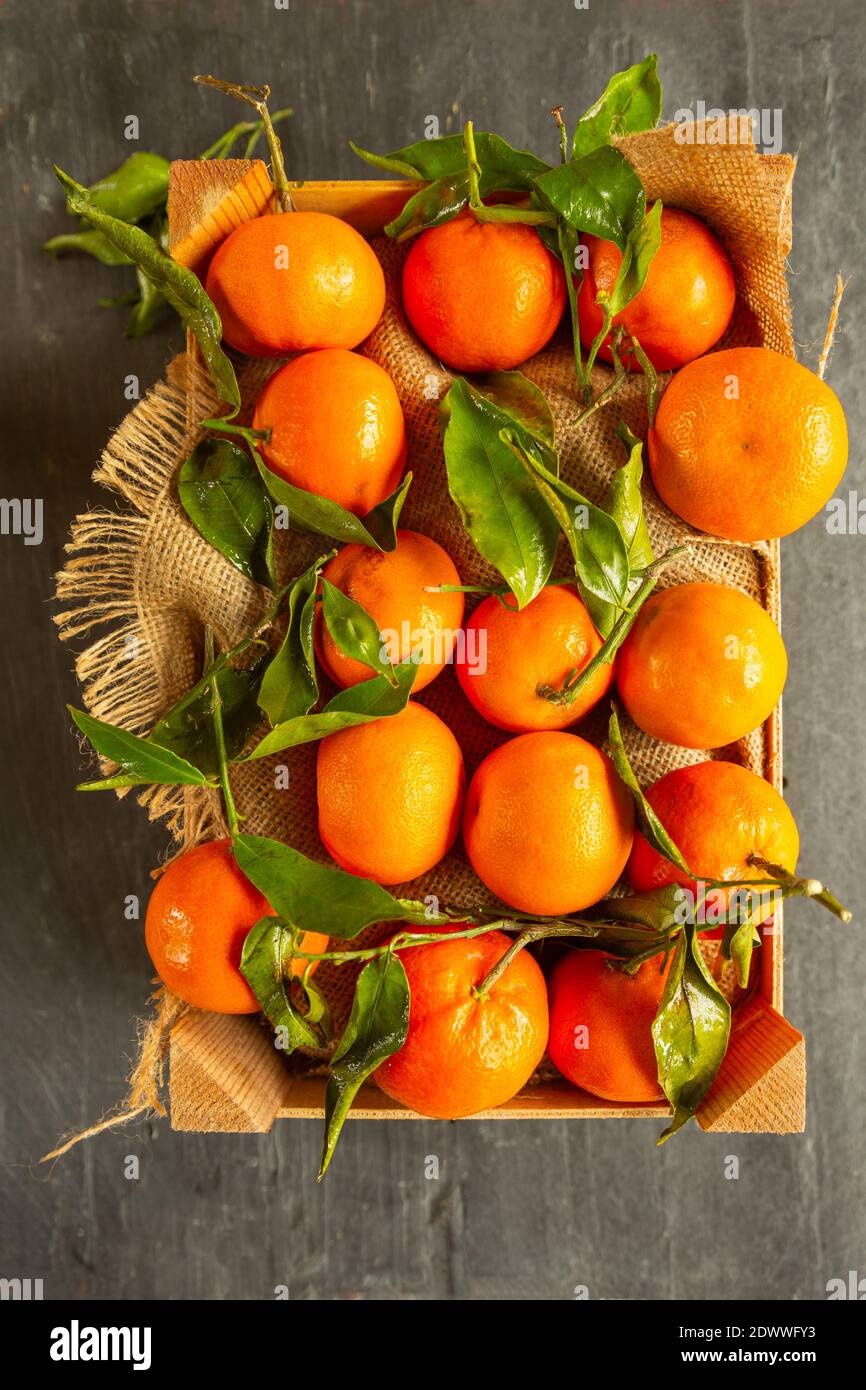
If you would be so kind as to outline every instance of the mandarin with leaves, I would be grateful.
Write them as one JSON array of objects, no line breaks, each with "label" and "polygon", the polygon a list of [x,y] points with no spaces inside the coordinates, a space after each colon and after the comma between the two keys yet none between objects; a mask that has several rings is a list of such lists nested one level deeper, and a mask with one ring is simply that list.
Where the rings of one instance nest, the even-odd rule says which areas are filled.
[{"label": "mandarin with leaves", "polygon": [[[458,586],[461,579],[448,553],[430,537],[411,530],[398,530],[396,548],[388,553],[357,544],[346,545],[322,570],[323,577],[354,601],[360,604],[378,624],[386,658],[396,665],[412,657],[418,665],[413,688],[416,692],[429,684],[452,658],[460,634],[464,608],[463,593],[439,591],[442,585]],[[362,662],[342,652],[329,631],[320,608],[316,618],[315,637],[317,654],[328,675],[343,688],[371,679],[374,672]]]},{"label": "mandarin with leaves", "polygon": [[[239,969],[244,942],[250,929],[263,917],[274,913],[267,900],[242,873],[233,855],[230,839],[218,839],[193,847],[176,857],[159,877],[148,901],[145,928],[146,946],[161,982],[173,993],[192,1006],[217,1013],[241,1014],[258,1012],[261,1007]],[[328,936],[314,932],[304,932],[301,947],[314,955],[327,949]],[[307,962],[301,958],[291,963],[291,973],[303,974]]]},{"label": "mandarin with leaves", "polygon": [[550,1030],[548,1049],[552,1061],[570,1082],[600,1098],[619,1103],[640,1103],[663,1099],[651,1028],[662,998],[670,963],[664,956],[644,962],[633,975],[622,970],[608,953],[586,949],[570,949],[557,964],[549,980]]},{"label": "mandarin with leaves", "polygon": [[[481,994],[478,989],[512,945],[508,937],[496,930],[469,938],[457,938],[400,949],[399,953],[410,986],[410,1009],[407,1039],[372,1075],[382,1091],[417,1113],[434,1118],[453,1119],[469,1116],[507,1102],[525,1085],[542,1060],[548,1037],[548,1004],[544,977],[535,959],[524,949],[519,951],[499,976]],[[466,924],[455,924],[441,933],[463,930]]]},{"label": "mandarin with leaves", "polygon": [[253,428],[270,432],[270,439],[261,446],[264,459],[270,469],[293,486],[331,500],[356,515],[363,516],[395,491],[402,476],[406,455],[406,431],[401,404],[388,372],[370,359],[339,347],[303,354],[279,369],[267,382],[255,406]]},{"label": "mandarin with leaves", "polygon": [[598,653],[603,643],[574,585],[546,585],[530,603],[518,610],[514,596],[489,596],[479,604],[466,625],[466,639],[455,666],[461,688],[475,709],[490,723],[509,732],[562,729],[580,720],[609,690],[613,677],[613,664],[602,664],[571,703],[551,701],[541,692],[561,689],[569,678],[581,672]]},{"label": "mandarin with leaves", "polygon": [[[670,771],[646,791],[646,798],[692,872],[687,874],[654,849],[640,831],[636,832],[627,870],[629,881],[636,892],[643,893],[670,883],[679,883],[690,890],[696,903],[702,890],[698,881],[716,880],[733,884],[745,880],[768,881],[767,872],[751,861],[756,858],[793,875],[799,854],[799,836],[796,822],[786,802],[766,779],[735,763],[720,760],[702,762]],[[705,913],[722,915],[736,889],[714,888],[705,893]],[[767,889],[767,902],[757,906],[756,925],[773,915],[772,894]]]},{"label": "mandarin with leaves", "polygon": [[[629,304],[611,320],[636,338],[658,372],[677,368],[708,352],[725,333],[733,312],[736,294],[733,270],[725,249],[706,224],[690,213],[664,206],[661,212],[661,241],[650,264],[643,286]],[[578,293],[579,334],[583,343],[588,348],[603,326],[603,310],[597,296],[611,296],[622,261],[622,253],[614,243],[587,234],[583,240],[589,260]],[[613,361],[609,335],[598,355],[608,362]],[[629,354],[626,365],[635,370],[640,368],[636,358]]]}]

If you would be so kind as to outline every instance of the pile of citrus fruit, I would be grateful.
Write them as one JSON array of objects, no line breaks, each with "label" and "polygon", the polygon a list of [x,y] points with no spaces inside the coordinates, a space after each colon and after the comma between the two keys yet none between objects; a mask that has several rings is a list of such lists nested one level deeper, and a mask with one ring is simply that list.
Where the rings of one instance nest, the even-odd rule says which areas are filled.
[{"label": "pile of citrus fruit", "polygon": [[[390,547],[349,540],[315,571],[304,606],[292,604],[286,622],[303,624],[320,670],[340,689],[332,712],[353,711],[317,740],[317,814],[322,849],[344,873],[331,881],[352,904],[351,884],[401,886],[399,900],[383,892],[367,916],[393,923],[374,965],[399,958],[408,1004],[372,1077],[387,1094],[424,1115],[455,1119],[507,1102],[528,1082],[546,1054],[567,1081],[609,1101],[650,1103],[664,1097],[651,1028],[672,974],[670,948],[643,962],[576,937],[542,956],[515,947],[508,930],[584,924],[622,883],[641,895],[715,884],[708,898],[723,915],[736,884],[754,880],[756,862],[793,876],[798,858],[797,825],[771,784],[730,759],[730,747],[769,719],[785,687],[788,657],[777,626],[755,599],[724,583],[667,583],[635,608],[615,649],[580,578],[542,582],[527,603],[506,589],[467,593],[451,556],[431,537],[395,526]],[[832,495],[847,465],[846,420],[832,388],[805,367],[765,347],[719,348],[736,306],[736,270],[714,231],[686,209],[657,209],[658,244],[636,295],[611,316],[624,252],[614,241],[586,233],[582,274],[562,264],[537,199],[509,202],[509,218],[470,192],[469,202],[415,230],[402,270],[402,310],[413,333],[452,373],[511,373],[552,341],[573,298],[574,330],[584,346],[627,371],[671,372],[647,437],[655,491],[673,513],[698,531],[739,543],[783,537],[812,518]],[[283,359],[255,401],[250,436],[260,467],[284,483],[367,522],[394,496],[412,462],[400,399],[388,373],[362,352],[386,304],[384,274],[371,244],[335,215],[286,209],[237,225],[200,273],[228,347],[253,357]],[[286,892],[269,896],[228,839],[182,853],[160,876],[147,909],[146,942],[159,977],[178,997],[202,1009],[244,1014],[264,1008],[261,992],[252,988],[250,933],[272,918],[288,933],[275,975],[284,1011],[309,1021],[317,961],[340,956],[327,920],[320,933]],[[582,719],[613,695],[650,738],[709,755],[664,776],[637,799],[615,758],[579,733]],[[504,930],[455,915],[431,925],[380,906],[411,901],[411,885],[453,850],[466,856]],[[456,734],[416,696],[439,677],[453,663],[462,695],[502,739],[467,779]],[[415,667],[409,697],[380,714],[350,703],[378,681],[386,697],[407,662]],[[335,1076],[370,1020],[359,999],[334,1057]],[[680,858],[659,851],[665,832]],[[550,697],[578,681],[574,699]],[[343,604],[343,626],[328,616]]]}]

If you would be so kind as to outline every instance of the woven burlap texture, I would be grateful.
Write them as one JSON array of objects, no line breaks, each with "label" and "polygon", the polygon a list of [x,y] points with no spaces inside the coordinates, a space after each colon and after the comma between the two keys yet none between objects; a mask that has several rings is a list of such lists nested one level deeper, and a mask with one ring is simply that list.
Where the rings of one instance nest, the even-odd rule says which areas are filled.
[{"label": "woven burlap texture", "polygon": [[[268,594],[247,580],[199,536],[179,506],[174,475],[201,435],[200,422],[220,409],[197,356],[185,353],[119,427],[103,454],[94,479],[120,496],[124,508],[94,510],[76,519],[57,591],[66,608],[57,619],[63,637],[87,641],[75,664],[87,706],[95,716],[144,733],[200,674],[204,625],[212,626],[221,645],[233,643],[246,633],[267,607]],[[693,144],[678,143],[675,126],[621,140],[620,146],[643,180],[649,198],[691,211],[708,221],[730,254],[737,282],[737,309],[723,345],[764,345],[793,356],[790,309],[785,274],[790,238],[792,159],[759,155],[750,145],[724,146],[702,143],[698,126]],[[388,295],[384,316],[361,350],[388,370],[405,411],[413,482],[400,524],[432,536],[449,551],[465,583],[497,583],[498,577],[478,556],[448,495],[438,420],[439,402],[451,378],[408,330],[400,302],[400,272],[406,250],[382,238],[374,244],[385,271]],[[597,503],[625,454],[614,430],[620,418],[645,439],[647,418],[643,379],[633,376],[613,400],[576,430],[573,423],[579,411],[568,331],[564,324],[551,344],[523,367],[551,403],[564,477]],[[318,859],[327,859],[316,830],[315,745],[236,767],[232,779],[246,831],[275,837]],[[759,600],[778,619],[778,549],[773,544],[734,545],[694,533],[660,504],[646,472],[643,495],[655,553],[687,540],[690,554],[665,573],[664,584],[699,579],[731,583]],[[164,817],[183,848],[226,830],[216,793],[187,789],[148,789],[141,798],[152,817]],[[476,716],[448,669],[418,697],[452,728],[464,752],[468,776],[504,736]],[[451,854],[424,878],[393,889],[404,897],[436,896],[443,904],[468,906],[491,900],[474,875],[459,842]],[[645,785],[675,766],[708,756],[654,742],[625,720],[624,735],[636,772]],[[286,531],[279,537],[278,556],[282,578],[298,572],[329,545],[320,539]],[[758,772],[768,773],[767,730],[759,730],[734,747],[711,754],[736,759]],[[265,380],[279,363],[239,362],[245,421]],[[322,967],[318,979],[340,1016],[351,984],[344,971]],[[604,737],[607,708],[592,713],[575,731],[599,743]],[[289,768],[288,788],[275,789],[275,767]],[[595,392],[610,380],[607,367],[594,371]],[[558,574],[567,573],[568,559],[563,543]],[[323,698],[333,692],[323,680]]]}]

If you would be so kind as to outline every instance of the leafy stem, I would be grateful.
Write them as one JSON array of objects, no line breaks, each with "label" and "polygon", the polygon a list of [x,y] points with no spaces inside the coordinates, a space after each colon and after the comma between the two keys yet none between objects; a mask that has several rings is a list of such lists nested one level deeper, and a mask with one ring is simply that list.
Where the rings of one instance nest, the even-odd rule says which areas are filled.
[{"label": "leafy stem", "polygon": [[239,821],[230,784],[222,709],[222,700],[219,688],[214,658],[214,640],[212,628],[207,627],[205,634],[205,657],[207,666],[212,672],[211,679],[212,703],[211,708],[215,743],[217,752],[219,780],[222,792],[230,834],[234,838],[239,829]]},{"label": "leafy stem", "polygon": [[272,432],[270,428],[259,430],[235,423],[226,418],[215,417],[202,421],[202,429],[222,433],[229,433],[243,438],[251,447],[255,447],[259,441],[270,442]]},{"label": "leafy stem", "polygon": [[277,203],[281,211],[289,212],[294,210],[284,163],[280,141],[267,105],[271,89],[266,84],[260,87],[227,82],[209,75],[196,75],[193,80],[198,84],[211,86],[246,103],[255,109],[263,126],[269,150],[272,178]]},{"label": "leafy stem", "polygon": [[560,689],[547,685],[538,686],[538,694],[551,703],[569,705],[574,701],[599,668],[610,663],[630,630],[641,608],[649,597],[659,576],[670,563],[690,549],[686,544],[673,548],[647,566],[642,573],[641,580],[628,605],[617,619],[609,635],[591,660],[580,672],[569,677]]},{"label": "leafy stem", "polygon": [[472,120],[467,120],[464,129],[463,141],[467,162],[468,184],[468,206],[477,221],[490,223],[503,222],[520,223],[528,225],[554,227],[557,220],[554,215],[541,209],[527,208],[506,204],[488,206],[483,202],[480,191],[482,171],[477,155]]},{"label": "leafy stem", "polygon": [[819,902],[844,923],[851,923],[853,915],[818,879],[799,879],[781,866],[772,863],[755,854],[750,854],[748,863],[761,870],[768,875],[773,882],[781,883],[790,890],[791,894],[813,898]]}]

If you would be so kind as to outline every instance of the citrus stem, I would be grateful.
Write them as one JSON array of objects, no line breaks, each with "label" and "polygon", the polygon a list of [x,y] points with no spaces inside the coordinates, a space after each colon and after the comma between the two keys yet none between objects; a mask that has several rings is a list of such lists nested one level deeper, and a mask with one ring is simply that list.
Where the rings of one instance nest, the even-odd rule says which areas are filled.
[{"label": "citrus stem", "polygon": [[264,128],[270,156],[272,180],[277,204],[281,211],[288,212],[294,210],[285,169],[280,140],[276,133],[267,105],[270,89],[266,84],[260,87],[227,82],[209,75],[196,75],[193,80],[197,83],[214,87],[225,94],[233,96],[251,106],[256,110]]},{"label": "citrus stem", "polygon": [[532,942],[549,937],[571,937],[578,936],[596,938],[602,933],[602,923],[580,923],[548,922],[524,928],[478,986],[472,988],[472,995],[478,1001],[482,1000],[523,948]]},{"label": "citrus stem", "polygon": [[[201,161],[227,158],[238,141],[245,134],[248,138],[243,157],[250,159],[257,143],[264,130],[264,124],[262,120],[256,121],[242,121],[237,123],[224,133],[197,158]],[[273,125],[293,115],[293,108],[283,108],[270,114]]]},{"label": "citrus stem", "polygon": [[817,879],[800,879],[781,866],[769,862],[755,854],[750,854],[748,862],[766,873],[776,882],[780,882],[791,890],[792,894],[813,898],[819,902],[844,923],[850,923],[854,915]]},{"label": "citrus stem", "polygon": [[649,427],[653,427],[659,400],[659,393],[657,373],[637,338],[630,336],[631,346],[644,374],[647,386],[647,404]]},{"label": "citrus stem", "polygon": [[271,428],[260,430],[234,423],[226,419],[218,418],[211,418],[203,421],[201,428],[215,432],[233,434],[243,438],[247,443],[255,445],[259,440],[269,444],[272,433]]},{"label": "citrus stem", "polygon": [[480,191],[481,168],[477,158],[472,120],[468,120],[464,126],[463,142],[467,160],[468,184],[468,206],[477,221],[492,223],[501,222],[551,226],[556,226],[556,217],[539,209],[518,207],[505,204],[488,207],[483,202]]},{"label": "citrus stem", "polygon": [[601,666],[609,664],[630,630],[641,608],[650,595],[661,572],[677,557],[688,552],[689,546],[683,545],[673,548],[651,563],[643,572],[641,581],[628,606],[619,617],[610,633],[593,658],[574,679],[559,689],[547,685],[538,687],[538,694],[552,703],[568,705],[572,703]]},{"label": "citrus stem", "polygon": [[[574,422],[574,428],[577,428],[594,415],[611,397],[617,393],[627,376],[626,370],[620,365],[615,371],[611,380],[595,399],[577,418]],[[585,383],[589,385],[589,375],[592,363],[588,361],[586,366],[585,377]]]},{"label": "citrus stem", "polygon": [[568,248],[566,241],[566,223],[560,218],[557,224],[557,244],[565,275],[571,322],[575,371],[578,384],[585,389],[588,384],[588,377],[584,372],[581,349],[577,296],[574,280],[574,267],[569,263]]},{"label": "citrus stem", "polygon": [[214,667],[214,641],[213,630],[208,626],[205,631],[205,644],[206,662],[212,673],[211,678],[212,702],[211,711],[219,768],[219,780],[222,791],[229,831],[232,838],[238,833],[239,821],[230,785],[222,713],[222,702],[218,682],[218,674]]},{"label": "citrus stem", "polygon": [[550,111],[550,114],[558,129],[560,141],[560,154],[561,164],[568,163],[567,133],[563,117],[563,107],[561,105],[553,107]]}]

